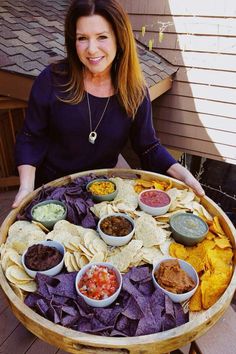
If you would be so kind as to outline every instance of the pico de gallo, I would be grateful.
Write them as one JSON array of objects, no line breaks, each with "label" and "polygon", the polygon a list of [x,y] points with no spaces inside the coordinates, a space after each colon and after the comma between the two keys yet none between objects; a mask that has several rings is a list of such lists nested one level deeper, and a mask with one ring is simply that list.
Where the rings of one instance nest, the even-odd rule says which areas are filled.
[{"label": "pico de gallo", "polygon": [[115,293],[119,286],[118,280],[115,271],[105,266],[92,265],[83,275],[80,280],[78,284],[79,291],[84,295],[92,299],[101,300],[109,297]]}]

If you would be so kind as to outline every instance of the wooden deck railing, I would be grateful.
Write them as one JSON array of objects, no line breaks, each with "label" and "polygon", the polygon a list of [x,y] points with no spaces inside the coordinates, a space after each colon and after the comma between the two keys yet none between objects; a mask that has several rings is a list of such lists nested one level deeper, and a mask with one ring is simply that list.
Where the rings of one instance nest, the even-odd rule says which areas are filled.
[{"label": "wooden deck railing", "polygon": [[16,174],[15,166],[14,161],[14,148],[16,136],[17,133],[21,127],[25,115],[25,111],[27,104],[25,101],[9,98],[4,96],[0,96],[0,187],[7,187],[17,185],[19,184],[19,180]]}]

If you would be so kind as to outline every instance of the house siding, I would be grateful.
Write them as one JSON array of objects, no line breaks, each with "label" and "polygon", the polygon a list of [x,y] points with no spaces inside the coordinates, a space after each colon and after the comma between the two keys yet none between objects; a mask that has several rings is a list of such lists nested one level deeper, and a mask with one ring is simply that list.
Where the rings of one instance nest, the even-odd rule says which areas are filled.
[{"label": "house siding", "polygon": [[[158,0],[120,0],[129,14],[132,23],[135,37],[148,46],[149,40],[153,40],[153,50],[179,68],[174,80],[172,89],[153,102],[153,114],[155,124],[162,142],[167,147],[197,155],[236,164],[236,57],[236,3],[232,0],[222,2],[209,0],[203,2],[191,2],[187,0]],[[163,38],[161,42],[159,34],[161,26],[163,30]],[[140,29],[145,25],[145,34],[143,37]]]}]

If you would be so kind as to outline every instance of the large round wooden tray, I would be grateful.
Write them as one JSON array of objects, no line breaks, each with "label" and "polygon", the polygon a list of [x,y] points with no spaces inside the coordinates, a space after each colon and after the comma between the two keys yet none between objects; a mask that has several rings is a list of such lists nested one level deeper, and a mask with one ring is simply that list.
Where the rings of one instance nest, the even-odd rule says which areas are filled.
[{"label": "large round wooden tray", "polygon": [[[0,269],[0,284],[7,297],[13,312],[18,319],[30,331],[43,340],[68,352],[75,353],[94,353],[98,354],[117,353],[130,353],[135,354],[140,353],[144,354],[151,353],[165,353],[185,345],[205,333],[221,317],[228,307],[234,294],[236,287],[236,271],[234,270],[232,278],[227,289],[218,301],[209,309],[199,314],[196,318],[185,324],[174,329],[154,334],[137,337],[104,337],[78,332],[52,323],[34,312],[17,297],[8,282],[1,268]],[[168,177],[154,173],[144,171],[128,169],[121,169],[119,170],[111,169],[98,170],[88,171],[61,178],[50,183],[46,186],[58,186],[70,183],[73,179],[93,173],[97,175],[102,175],[126,177],[135,176],[148,180],[158,179],[163,181]],[[201,202],[211,214],[219,217],[222,227],[232,243],[235,251],[235,246],[236,234],[235,229],[229,219],[221,209],[208,197],[204,197]],[[10,225],[16,220],[16,216],[19,211],[35,197],[39,190],[35,190],[22,203],[19,208],[12,210],[2,224],[0,231],[0,244],[5,242]],[[173,185],[179,188],[183,188],[184,184],[172,178]]]}]

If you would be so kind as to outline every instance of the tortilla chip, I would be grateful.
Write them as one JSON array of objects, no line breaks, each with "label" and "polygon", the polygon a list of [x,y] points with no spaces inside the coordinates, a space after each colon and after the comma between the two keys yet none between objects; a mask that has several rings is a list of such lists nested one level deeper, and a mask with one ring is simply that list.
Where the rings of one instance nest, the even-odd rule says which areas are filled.
[{"label": "tortilla chip", "polygon": [[152,264],[156,262],[160,259],[163,258],[163,255],[159,248],[155,247],[144,247],[140,250],[142,250],[142,259],[147,263]]},{"label": "tortilla chip", "polygon": [[143,244],[142,241],[138,240],[131,240],[129,244],[120,248],[120,252],[107,258],[107,261],[111,263],[116,267],[122,272],[124,272],[128,271],[129,267],[138,251],[142,248]]},{"label": "tortilla chip", "polygon": [[228,238],[215,238],[215,242],[218,247],[222,249],[228,248],[232,247],[231,246],[230,242]]},{"label": "tortilla chip", "polygon": [[31,281],[32,281],[32,279],[23,269],[16,265],[9,266],[6,270],[5,274],[7,279],[12,283],[17,285],[21,284],[25,284]]},{"label": "tortilla chip", "polygon": [[204,258],[201,259],[201,258],[193,254],[193,255],[188,256],[187,259],[188,263],[190,263],[195,269],[199,274],[201,272],[204,271]]},{"label": "tortilla chip", "polygon": [[210,230],[218,235],[225,235],[225,234],[220,224],[219,219],[216,215],[213,219],[213,223],[210,227]]},{"label": "tortilla chip", "polygon": [[201,288],[202,287],[198,286],[197,290],[191,298],[189,304],[189,310],[194,312],[199,311],[202,309],[202,297]]},{"label": "tortilla chip", "polygon": [[158,190],[165,190],[165,186],[160,182],[154,181],[153,184],[154,188]]},{"label": "tortilla chip", "polygon": [[21,261],[21,256],[13,249],[9,248],[4,254],[2,258],[1,257],[1,262],[3,270],[6,271],[6,269],[12,265],[16,265],[21,268],[23,269],[23,267]]},{"label": "tortilla chip", "polygon": [[20,289],[17,285],[13,284],[11,284],[11,287],[16,295],[20,298],[20,300],[24,301],[24,299],[25,297],[23,292],[22,289]]},{"label": "tortilla chip", "polygon": [[65,266],[68,272],[78,271],[80,268],[77,263],[75,258],[73,254],[69,252],[66,252],[64,256],[64,260]]},{"label": "tortilla chip", "polygon": [[143,244],[144,247],[150,247],[162,244],[165,240],[166,238],[166,234],[164,230],[156,224],[155,220],[152,216],[147,214],[143,214],[141,217],[136,220],[135,227],[135,239],[137,240],[141,240]]},{"label": "tortilla chip", "polygon": [[24,284],[18,284],[18,287],[23,290],[27,292],[36,292],[37,288],[36,282],[32,280],[32,281],[29,282]]},{"label": "tortilla chip", "polygon": [[179,258],[183,260],[186,260],[188,256],[188,252],[186,248],[186,247],[181,244],[174,242],[172,243],[171,243],[169,248],[169,252],[172,257]]},{"label": "tortilla chip", "polygon": [[222,273],[216,274],[218,273],[208,276],[210,277],[206,280],[202,280],[201,282],[202,302],[203,309],[207,309],[211,307],[219,298],[223,293],[228,285],[230,278],[226,275]]},{"label": "tortilla chip", "polygon": [[105,260],[105,254],[102,252],[97,252],[97,254],[96,252],[90,261],[91,263],[96,262],[104,262]]}]

